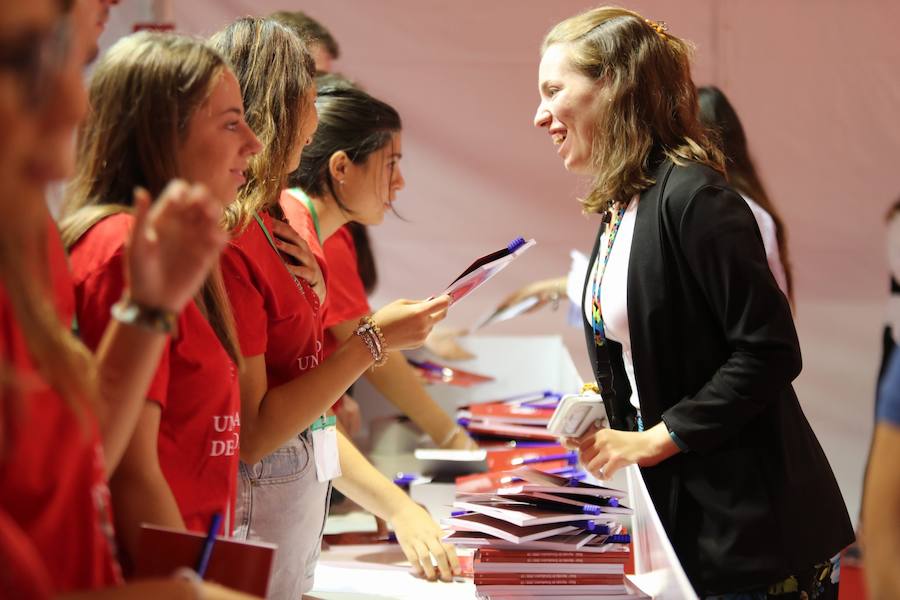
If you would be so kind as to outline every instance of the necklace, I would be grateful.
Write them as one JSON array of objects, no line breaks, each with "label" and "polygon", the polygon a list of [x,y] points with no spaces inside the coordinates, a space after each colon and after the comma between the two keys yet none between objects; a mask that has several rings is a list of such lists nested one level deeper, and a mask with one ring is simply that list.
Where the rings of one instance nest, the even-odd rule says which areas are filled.
[{"label": "necklace", "polygon": [[[608,233],[606,248],[602,260],[595,271],[592,288],[592,302],[591,306],[592,326],[594,334],[594,341],[597,346],[604,346],[606,338],[604,329],[600,299],[600,294],[602,279],[622,220],[626,209],[627,203],[620,203],[618,210],[614,210],[615,204],[610,201],[610,212],[612,212],[612,218]],[[604,222],[608,222],[609,211],[604,216]]]}]

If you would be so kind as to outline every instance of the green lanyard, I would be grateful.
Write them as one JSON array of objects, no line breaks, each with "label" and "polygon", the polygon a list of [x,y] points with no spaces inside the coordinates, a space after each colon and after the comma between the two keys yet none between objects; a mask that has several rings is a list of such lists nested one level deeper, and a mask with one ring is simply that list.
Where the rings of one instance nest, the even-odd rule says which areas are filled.
[{"label": "green lanyard", "polygon": [[313,202],[307,194],[300,188],[290,188],[288,191],[299,201],[304,204],[311,216],[316,234],[320,244],[322,244],[322,237],[320,231],[320,227],[318,215]]}]

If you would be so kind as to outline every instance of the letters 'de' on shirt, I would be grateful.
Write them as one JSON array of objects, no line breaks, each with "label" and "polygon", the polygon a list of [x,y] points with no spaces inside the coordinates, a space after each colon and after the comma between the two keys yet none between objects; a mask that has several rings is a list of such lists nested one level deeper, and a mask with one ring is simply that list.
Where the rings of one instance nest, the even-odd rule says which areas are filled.
[{"label": "letters 'de' on shirt", "polygon": [[[239,384],[235,365],[197,305],[190,301],[179,316],[177,336],[171,337],[146,396],[161,407],[158,446],[159,463],[188,529],[207,532],[213,513],[220,512],[225,515],[224,534],[231,535],[239,461],[240,407]],[[134,221],[130,215],[121,213],[106,218],[94,225],[73,247],[71,261],[75,286],[78,323],[82,338],[89,347],[96,348],[110,319],[110,308],[124,293],[124,244]]]},{"label": "letters 'de' on shirt", "polygon": [[[268,384],[270,388],[279,386],[318,366],[323,359],[323,326],[318,298],[306,282],[292,277],[279,254],[274,250],[259,223],[254,218],[227,246],[222,257],[222,273],[234,313],[243,356],[265,355]],[[273,220],[268,214],[262,214],[260,219],[270,233]]]}]

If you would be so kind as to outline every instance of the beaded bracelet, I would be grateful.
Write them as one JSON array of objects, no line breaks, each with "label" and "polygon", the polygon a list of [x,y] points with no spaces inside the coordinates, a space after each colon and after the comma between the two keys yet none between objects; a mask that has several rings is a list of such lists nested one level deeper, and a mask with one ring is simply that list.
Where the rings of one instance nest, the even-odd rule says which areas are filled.
[{"label": "beaded bracelet", "polygon": [[363,341],[369,350],[373,358],[375,367],[383,366],[387,361],[388,357],[387,350],[387,345],[382,332],[376,322],[370,316],[366,316],[361,319],[355,332]]}]

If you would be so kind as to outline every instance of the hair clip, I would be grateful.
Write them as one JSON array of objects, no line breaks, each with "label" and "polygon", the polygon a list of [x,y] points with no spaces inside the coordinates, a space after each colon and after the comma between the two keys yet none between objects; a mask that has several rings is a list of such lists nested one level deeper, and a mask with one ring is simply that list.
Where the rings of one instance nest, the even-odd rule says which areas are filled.
[{"label": "hair clip", "polygon": [[649,19],[645,19],[646,23],[660,36],[666,38],[668,29],[667,24],[663,21],[657,22]]}]

